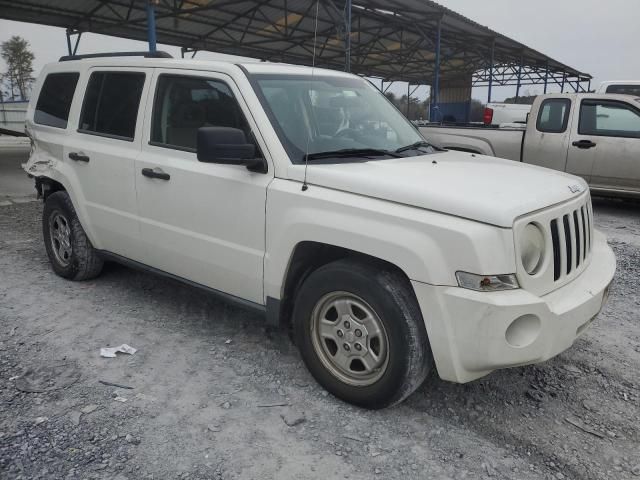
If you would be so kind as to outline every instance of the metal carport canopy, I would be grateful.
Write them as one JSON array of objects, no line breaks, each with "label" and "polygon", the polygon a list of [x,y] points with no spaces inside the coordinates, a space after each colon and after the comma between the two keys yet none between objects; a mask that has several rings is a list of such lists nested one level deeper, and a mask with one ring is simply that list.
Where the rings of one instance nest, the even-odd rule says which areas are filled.
[{"label": "metal carport canopy", "polygon": [[[574,82],[576,91],[581,82],[590,80],[591,76],[570,67],[429,0],[318,0],[316,66],[345,69],[346,50],[350,53],[349,65],[352,72],[391,81],[399,80],[417,84],[432,84],[437,70],[437,48],[440,43],[440,81],[473,75],[474,84],[515,85]],[[157,0],[150,3],[155,9],[157,42],[182,47],[188,51],[205,50],[282,62],[311,65],[313,55],[316,0]],[[147,0],[20,0],[0,0],[0,18],[67,28],[69,33],[90,32],[147,41]],[[351,15],[350,27],[346,20],[349,4]],[[346,39],[350,28],[350,49]],[[442,32],[438,43],[438,23]]]}]

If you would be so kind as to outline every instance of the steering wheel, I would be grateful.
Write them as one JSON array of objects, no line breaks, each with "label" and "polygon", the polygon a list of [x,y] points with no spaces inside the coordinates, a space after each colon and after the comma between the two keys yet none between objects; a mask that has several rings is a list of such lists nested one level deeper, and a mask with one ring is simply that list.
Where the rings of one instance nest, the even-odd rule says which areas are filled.
[{"label": "steering wheel", "polygon": [[352,128],[347,128],[342,130],[341,130],[334,135],[335,138],[349,137],[357,140],[361,135],[360,132]]}]

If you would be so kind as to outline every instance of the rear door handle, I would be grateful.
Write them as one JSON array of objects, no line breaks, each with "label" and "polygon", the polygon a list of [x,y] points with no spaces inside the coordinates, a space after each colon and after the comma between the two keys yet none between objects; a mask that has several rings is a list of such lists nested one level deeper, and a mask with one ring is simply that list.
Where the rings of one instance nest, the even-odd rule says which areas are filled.
[{"label": "rear door handle", "polygon": [[581,140],[579,141],[573,141],[572,145],[581,149],[588,149],[596,146],[596,143],[595,143],[590,140]]},{"label": "rear door handle", "polygon": [[67,155],[71,160],[84,162],[87,163],[90,161],[90,157],[86,155],[77,153],[78,152],[71,152]]},{"label": "rear door handle", "polygon": [[163,180],[167,181],[170,179],[170,175],[167,173],[158,168],[154,169],[148,168],[143,168],[141,172],[145,176],[149,178],[154,178]]}]

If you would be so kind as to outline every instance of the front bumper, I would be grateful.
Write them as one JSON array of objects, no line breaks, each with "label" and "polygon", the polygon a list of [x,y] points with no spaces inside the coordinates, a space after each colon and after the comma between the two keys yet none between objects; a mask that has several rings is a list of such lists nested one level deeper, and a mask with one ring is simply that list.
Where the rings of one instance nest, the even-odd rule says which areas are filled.
[{"label": "front bumper", "polygon": [[614,276],[616,263],[614,254],[601,233],[595,232],[590,265],[575,280],[548,294],[538,297],[524,290],[494,292],[477,292],[457,287],[435,286],[412,281],[422,312],[439,376],[446,380],[462,383],[477,379],[497,369],[545,361],[567,349],[583,333],[600,311],[606,300],[609,286]]}]

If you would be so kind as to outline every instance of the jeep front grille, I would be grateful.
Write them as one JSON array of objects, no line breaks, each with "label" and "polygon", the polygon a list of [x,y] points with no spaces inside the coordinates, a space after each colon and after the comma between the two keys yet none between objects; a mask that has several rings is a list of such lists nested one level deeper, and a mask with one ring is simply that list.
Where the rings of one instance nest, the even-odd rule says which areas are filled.
[{"label": "jeep front grille", "polygon": [[591,251],[591,242],[593,225],[591,205],[589,200],[575,209],[568,211],[562,215],[551,220],[550,227],[552,240],[554,281],[558,281],[574,275],[587,260]]}]

